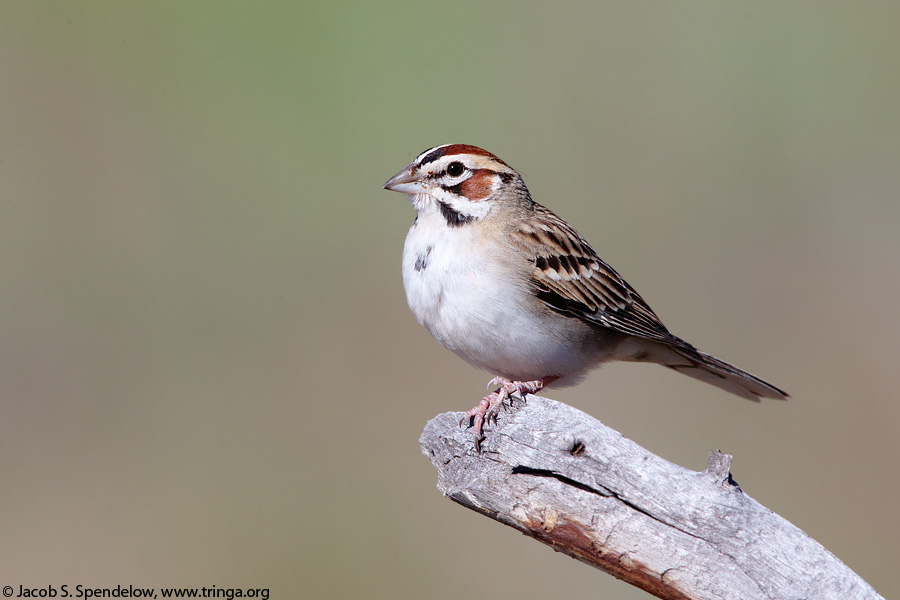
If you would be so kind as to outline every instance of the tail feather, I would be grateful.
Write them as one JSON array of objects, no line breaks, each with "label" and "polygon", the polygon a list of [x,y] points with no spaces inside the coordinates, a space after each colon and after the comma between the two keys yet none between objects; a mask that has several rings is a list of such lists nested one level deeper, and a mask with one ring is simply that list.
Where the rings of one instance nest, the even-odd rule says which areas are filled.
[{"label": "tail feather", "polygon": [[766,398],[784,400],[790,397],[786,392],[748,372],[742,370],[731,364],[694,349],[690,350],[675,347],[671,349],[684,360],[677,363],[663,363],[666,367],[721,388],[749,400],[759,402],[761,398]]},{"label": "tail feather", "polygon": [[683,350],[679,348],[672,349],[685,360],[679,363],[664,364],[671,369],[721,388],[748,400],[759,402],[759,398],[771,398],[775,400],[787,400],[788,394],[784,391],[752,374],[737,368],[733,365],[708,354],[696,350],[692,352]]},{"label": "tail feather", "polygon": [[731,364],[711,356],[676,338],[679,344],[673,345],[661,343],[655,344],[649,353],[644,345],[644,351],[633,355],[630,359],[658,363],[671,369],[715,386],[751,401],[759,402],[761,398],[784,400],[790,397],[785,391]]}]

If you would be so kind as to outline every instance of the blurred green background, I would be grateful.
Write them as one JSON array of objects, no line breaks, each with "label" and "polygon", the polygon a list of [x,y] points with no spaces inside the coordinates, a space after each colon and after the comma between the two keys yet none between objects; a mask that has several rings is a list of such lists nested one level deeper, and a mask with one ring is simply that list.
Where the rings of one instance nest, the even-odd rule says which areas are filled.
[{"label": "blurred green background", "polygon": [[791,402],[754,405],[657,366],[610,364],[577,387],[546,394],[589,412],[657,454],[691,469],[702,469],[714,447],[735,454],[733,474],[747,493],[809,533],[888,597],[900,595],[896,572],[900,454],[900,40],[900,4],[831,2],[663,3],[621,1],[594,4],[529,2],[473,3],[4,2],[0,39],[0,584],[268,587],[273,598],[648,597],[641,592],[442,499],[416,441],[427,418],[476,404],[488,379],[439,346],[407,311],[400,275],[400,251],[413,214],[406,197],[380,190],[380,185],[426,147],[461,141],[490,149],[522,172],[535,198],[566,218],[639,290],[676,334],[789,390]]}]

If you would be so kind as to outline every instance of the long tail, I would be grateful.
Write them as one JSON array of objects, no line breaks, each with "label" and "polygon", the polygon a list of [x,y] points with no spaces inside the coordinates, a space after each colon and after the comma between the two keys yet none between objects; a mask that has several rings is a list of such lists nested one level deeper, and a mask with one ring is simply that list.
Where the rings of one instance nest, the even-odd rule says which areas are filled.
[{"label": "long tail", "polygon": [[685,342],[681,342],[685,345],[657,344],[655,350],[645,360],[656,362],[676,371],[705,382],[747,399],[758,402],[762,398],[786,400],[789,396],[786,392],[767,382],[733,365],[697,350]]}]

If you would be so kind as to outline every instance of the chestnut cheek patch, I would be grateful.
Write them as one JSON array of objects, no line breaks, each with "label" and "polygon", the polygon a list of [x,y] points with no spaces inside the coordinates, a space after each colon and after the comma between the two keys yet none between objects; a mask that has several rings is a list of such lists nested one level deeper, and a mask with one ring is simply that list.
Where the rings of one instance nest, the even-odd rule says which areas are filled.
[{"label": "chestnut cheek patch", "polygon": [[479,169],[470,177],[465,181],[460,184],[460,190],[462,195],[471,201],[481,201],[487,198],[493,191],[497,177],[495,173],[486,169]]}]

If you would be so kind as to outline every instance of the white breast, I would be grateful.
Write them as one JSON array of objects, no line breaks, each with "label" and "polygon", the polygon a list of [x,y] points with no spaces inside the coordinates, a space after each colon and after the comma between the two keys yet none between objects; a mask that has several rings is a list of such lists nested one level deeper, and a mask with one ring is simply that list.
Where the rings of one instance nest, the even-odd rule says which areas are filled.
[{"label": "white breast", "polygon": [[533,295],[522,272],[528,273],[528,265],[519,265],[519,273],[501,253],[506,250],[491,244],[476,223],[451,228],[437,211],[422,211],[408,233],[403,253],[402,272],[408,303],[417,320],[443,345],[474,366],[513,380],[525,381],[552,375],[569,378],[562,385],[575,383],[585,371],[608,358],[610,349],[598,347],[595,329],[544,309]]},{"label": "white breast", "polygon": [[403,257],[403,278],[409,306],[419,322],[444,346],[466,357],[468,344],[465,340],[472,335],[472,331],[479,323],[490,330],[496,326],[499,310],[497,294],[492,288],[498,284],[490,275],[490,269],[471,252],[478,243],[475,227],[468,225],[450,228],[440,215],[426,213],[419,216],[407,235]]}]

